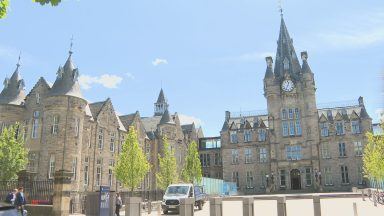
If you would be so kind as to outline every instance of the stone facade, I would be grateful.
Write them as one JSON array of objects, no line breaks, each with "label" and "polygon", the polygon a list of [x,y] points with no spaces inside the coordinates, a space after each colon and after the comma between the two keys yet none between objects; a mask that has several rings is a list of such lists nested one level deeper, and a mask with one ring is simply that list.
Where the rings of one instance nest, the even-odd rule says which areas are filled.
[{"label": "stone facade", "polygon": [[25,139],[25,145],[29,150],[29,162],[26,168],[35,180],[53,179],[56,171],[65,170],[73,173],[71,184],[71,196],[75,211],[79,211],[79,206],[83,193],[98,190],[101,185],[110,186],[112,190],[120,191],[124,190],[117,181],[112,170],[129,127],[133,126],[138,132],[139,143],[148,156],[149,160],[152,164],[152,169],[141,185],[137,190],[147,191],[157,189],[155,173],[158,169],[157,157],[162,151],[162,137],[166,135],[175,151],[178,162],[178,169],[181,170],[188,143],[193,140],[197,141],[202,135],[201,128],[195,128],[194,124],[188,125],[181,125],[177,113],[170,115],[168,111],[168,104],[160,107],[156,104],[167,103],[162,89],[158,100],[155,105],[155,117],[141,118],[139,112],[130,115],[118,116],[110,99],[94,103],[90,103],[82,97],[79,84],[77,80],[79,73],[72,60],[72,53],[71,51],[64,67],[59,67],[55,83],[51,86],[41,77],[29,93],[25,96],[24,82],[19,73],[19,64],[10,79],[6,78],[4,82],[4,88],[0,95],[0,123],[1,129],[17,122],[20,123],[20,131]]},{"label": "stone facade", "polygon": [[221,133],[223,164],[223,180],[236,182],[241,193],[250,194],[289,191],[297,190],[302,191],[338,191],[349,190],[354,186],[363,186],[365,182],[362,175],[362,150],[366,141],[365,132],[372,130],[372,121],[365,109],[363,98],[361,96],[354,104],[318,107],[316,101],[316,88],[314,74],[309,67],[307,51],[301,53],[302,64],[300,64],[283,18],[282,17],[274,69],[272,57],[266,57],[267,67],[264,80],[264,95],[267,100],[268,111],[257,113],[245,113],[239,114],[227,112]]},{"label": "stone facade", "polygon": [[221,137],[205,137],[199,139],[199,152],[202,169],[202,173],[203,177],[222,179],[223,177],[223,169],[221,151]]}]

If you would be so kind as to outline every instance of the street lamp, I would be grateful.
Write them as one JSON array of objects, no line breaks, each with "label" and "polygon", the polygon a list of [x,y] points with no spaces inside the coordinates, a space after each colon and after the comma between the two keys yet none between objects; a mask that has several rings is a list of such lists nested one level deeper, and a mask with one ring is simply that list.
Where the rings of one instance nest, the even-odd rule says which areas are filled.
[{"label": "street lamp", "polygon": [[265,177],[266,177],[267,188],[268,186],[269,188],[269,175],[267,173]]}]

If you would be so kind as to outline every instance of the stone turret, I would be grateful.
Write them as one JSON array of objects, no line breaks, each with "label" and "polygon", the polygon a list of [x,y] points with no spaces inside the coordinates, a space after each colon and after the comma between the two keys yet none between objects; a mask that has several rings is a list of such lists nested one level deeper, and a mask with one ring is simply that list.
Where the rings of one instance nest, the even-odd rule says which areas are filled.
[{"label": "stone turret", "polygon": [[19,61],[15,70],[10,79],[6,78],[5,79],[3,83],[4,84],[4,88],[0,94],[0,104],[7,104],[20,105],[24,104],[25,96],[26,98],[25,89],[25,84],[19,73],[19,68],[20,66]]},{"label": "stone turret", "polygon": [[162,116],[168,108],[169,106],[167,102],[166,98],[164,94],[163,89],[161,89],[157,100],[155,104],[154,102],[154,116]]}]

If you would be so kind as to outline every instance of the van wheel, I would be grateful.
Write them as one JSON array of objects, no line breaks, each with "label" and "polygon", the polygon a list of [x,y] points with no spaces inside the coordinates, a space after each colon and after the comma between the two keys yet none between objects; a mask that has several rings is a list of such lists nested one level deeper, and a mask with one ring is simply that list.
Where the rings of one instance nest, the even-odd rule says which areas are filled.
[{"label": "van wheel", "polygon": [[164,215],[165,214],[168,214],[168,210],[163,210]]},{"label": "van wheel", "polygon": [[202,210],[203,207],[202,202],[198,202],[198,209],[201,210]]}]

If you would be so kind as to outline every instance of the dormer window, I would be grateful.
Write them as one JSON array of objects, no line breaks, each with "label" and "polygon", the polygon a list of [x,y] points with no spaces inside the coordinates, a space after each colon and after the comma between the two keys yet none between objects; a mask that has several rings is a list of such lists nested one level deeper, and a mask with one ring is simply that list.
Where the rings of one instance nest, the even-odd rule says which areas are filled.
[{"label": "dormer window", "polygon": [[285,58],[283,62],[284,70],[288,70],[289,68],[289,62],[287,58]]}]

